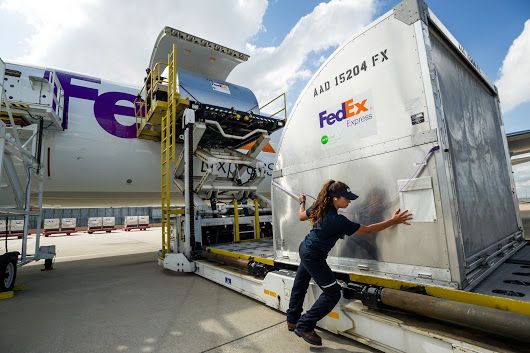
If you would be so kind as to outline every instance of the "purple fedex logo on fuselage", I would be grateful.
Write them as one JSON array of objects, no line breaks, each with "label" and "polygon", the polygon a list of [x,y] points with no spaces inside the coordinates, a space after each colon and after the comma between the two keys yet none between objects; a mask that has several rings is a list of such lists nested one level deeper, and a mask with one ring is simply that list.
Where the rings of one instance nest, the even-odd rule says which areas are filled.
[{"label": "purple fedex logo on fuselage", "polygon": [[[124,125],[117,121],[116,115],[120,115],[134,117],[134,107],[126,107],[116,104],[120,101],[130,101],[133,105],[136,96],[132,94],[124,92],[107,92],[100,94],[98,89],[73,83],[72,79],[91,83],[102,84],[100,79],[69,73],[57,71],[56,73],[63,88],[64,92],[64,105],[63,128],[68,128],[68,115],[70,102],[70,98],[77,98],[94,101],[94,115],[99,125],[107,132],[115,136],[123,138],[136,138],[136,125]],[[44,78],[48,79],[49,71],[45,71]]]}]

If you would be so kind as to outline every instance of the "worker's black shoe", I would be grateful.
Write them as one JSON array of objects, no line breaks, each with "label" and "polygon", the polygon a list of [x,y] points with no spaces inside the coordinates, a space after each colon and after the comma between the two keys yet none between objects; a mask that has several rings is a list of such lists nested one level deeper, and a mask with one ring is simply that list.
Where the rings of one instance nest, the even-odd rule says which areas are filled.
[{"label": "worker's black shoe", "polygon": [[287,325],[288,331],[294,331],[296,327],[296,323],[292,323],[287,321]]},{"label": "worker's black shoe", "polygon": [[297,336],[301,337],[307,342],[313,345],[320,346],[322,346],[322,340],[320,336],[313,330],[314,331],[303,332],[305,331],[299,331],[299,330],[295,328],[294,331]]}]

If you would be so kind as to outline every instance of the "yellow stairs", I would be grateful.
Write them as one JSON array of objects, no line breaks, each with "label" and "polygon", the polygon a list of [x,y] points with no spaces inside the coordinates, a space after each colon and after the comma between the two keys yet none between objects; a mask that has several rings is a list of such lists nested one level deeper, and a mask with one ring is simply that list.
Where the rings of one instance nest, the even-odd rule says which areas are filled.
[{"label": "yellow stairs", "polygon": [[168,57],[168,102],[167,113],[161,118],[161,203],[162,225],[162,257],[171,251],[170,243],[171,231],[171,214],[176,213],[171,211],[171,199],[170,195],[171,183],[171,162],[175,162],[176,133],[176,118],[189,104],[189,98],[181,99],[178,88],[177,64],[176,59],[176,47],[174,43],[172,51]]},{"label": "yellow stairs", "polygon": [[[161,68],[167,63],[157,63],[146,79],[145,87],[146,91],[146,101],[141,99],[142,91],[138,94],[138,98],[135,102],[135,109],[137,133],[138,138],[154,140],[161,140],[161,191],[162,257],[171,251],[170,239],[171,235],[171,214],[182,214],[184,210],[171,209],[171,163],[175,161],[175,155],[177,128],[177,117],[189,104],[189,98],[184,99],[179,95],[176,57],[176,46],[173,45],[172,51],[168,56],[168,76],[167,80],[161,77]],[[153,94],[158,85],[167,83],[168,101],[156,100]],[[149,83],[149,89],[146,88]]]}]

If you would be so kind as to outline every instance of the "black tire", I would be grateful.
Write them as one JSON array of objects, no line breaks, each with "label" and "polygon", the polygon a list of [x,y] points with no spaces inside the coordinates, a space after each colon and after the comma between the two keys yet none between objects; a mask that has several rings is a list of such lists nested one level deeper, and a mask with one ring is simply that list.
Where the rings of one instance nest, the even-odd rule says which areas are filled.
[{"label": "black tire", "polygon": [[5,257],[0,260],[0,292],[11,291],[15,284],[17,272],[17,267],[16,260],[12,261]]}]

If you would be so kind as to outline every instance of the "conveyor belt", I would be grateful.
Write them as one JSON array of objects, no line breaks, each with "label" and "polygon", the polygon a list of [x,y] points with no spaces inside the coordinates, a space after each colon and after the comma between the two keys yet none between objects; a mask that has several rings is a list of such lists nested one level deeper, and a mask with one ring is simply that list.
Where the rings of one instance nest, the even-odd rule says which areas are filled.
[{"label": "conveyor belt", "polygon": [[[215,121],[222,127],[223,131],[227,134],[239,136],[244,136],[257,129],[265,130],[269,134],[282,128],[284,123],[283,119],[255,114],[251,112],[239,111],[233,109],[204,104],[201,104],[199,109],[196,112],[196,117],[198,121],[210,120]],[[252,142],[262,134],[256,133],[243,140],[237,139],[224,138],[217,128],[209,124],[201,139],[201,147],[206,148],[222,148],[237,149]],[[177,126],[180,126],[180,122],[177,122]]]}]

